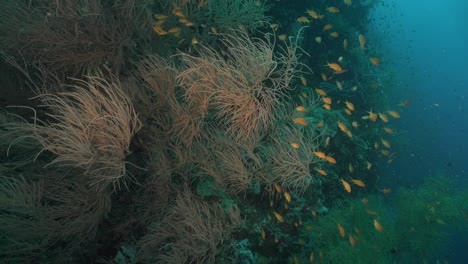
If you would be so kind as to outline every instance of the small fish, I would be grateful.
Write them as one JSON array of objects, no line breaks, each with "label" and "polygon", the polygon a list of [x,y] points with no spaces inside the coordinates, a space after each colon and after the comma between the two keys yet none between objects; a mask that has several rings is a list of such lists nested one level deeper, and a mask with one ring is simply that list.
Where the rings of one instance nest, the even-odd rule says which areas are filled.
[{"label": "small fish", "polygon": [[386,112],[394,118],[398,118],[396,119],[400,118],[400,114],[396,111],[390,110]]},{"label": "small fish", "polygon": [[389,156],[390,154],[391,153],[387,150],[381,150],[381,153],[385,156]]},{"label": "small fish", "polygon": [[300,78],[302,85],[307,86],[307,81],[305,77],[301,75]]},{"label": "small fish", "polygon": [[392,189],[390,188],[383,188],[385,189],[381,189],[380,191],[385,194],[388,194],[392,192]]},{"label": "small fish", "polygon": [[323,31],[326,31],[331,29],[334,27],[330,24],[326,24],[323,28]]},{"label": "small fish", "polygon": [[356,110],[355,109],[354,103],[353,105],[351,102],[347,101],[345,101],[345,104],[348,109],[352,111]]},{"label": "small fish", "polygon": [[332,104],[332,99],[328,97],[323,97],[322,99],[325,104]]},{"label": "small fish", "polygon": [[280,193],[282,192],[282,190],[280,186],[281,185],[279,185],[276,183],[274,183],[274,187],[277,192]]},{"label": "small fish", "polygon": [[349,109],[345,108],[344,110],[347,115],[352,115],[352,113]]},{"label": "small fish", "polygon": [[326,156],[325,158],[328,162],[332,164],[336,164],[337,162],[334,158],[330,156]]},{"label": "small fish", "polygon": [[191,41],[191,45],[194,45],[199,43],[197,39],[194,37],[193,37]]},{"label": "small fish", "polygon": [[382,113],[378,113],[379,118],[384,122],[387,123],[389,122],[388,116]]},{"label": "small fish", "polygon": [[366,198],[364,198],[360,201],[365,205],[369,204],[368,203],[368,199]]},{"label": "small fish", "polygon": [[317,125],[317,127],[320,127],[318,128],[323,127],[324,124],[323,121],[320,121]]},{"label": "small fish", "polygon": [[163,29],[159,26],[155,26],[154,28],[153,26],[153,30],[160,36],[166,35],[169,33]]},{"label": "small fish", "polygon": [[342,89],[343,91],[343,85],[340,81],[336,81],[337,88],[341,91]]},{"label": "small fish", "polygon": [[399,106],[401,107],[405,107],[412,103],[412,101],[413,100],[409,99],[405,101],[400,103]]},{"label": "small fish", "polygon": [[339,13],[340,11],[337,7],[331,6],[332,7],[328,7],[327,10],[328,12],[335,13]]},{"label": "small fish", "polygon": [[352,125],[354,128],[358,128],[359,127],[359,123],[357,121],[353,121],[352,124]]},{"label": "small fish", "polygon": [[348,166],[348,171],[351,173],[355,172],[354,171],[354,169],[351,163],[349,163]]},{"label": "small fish", "polygon": [[365,36],[363,34],[359,34],[359,36],[358,37],[361,50],[365,50],[366,40]]},{"label": "small fish", "polygon": [[349,238],[350,245],[353,247],[355,246],[356,242],[355,238],[351,235],[353,234],[348,234]]},{"label": "small fish", "polygon": [[339,37],[339,33],[335,31],[333,33],[332,31],[329,35],[332,37],[337,38]]},{"label": "small fish", "polygon": [[327,172],[321,169],[316,169],[317,172],[323,176],[327,176]]},{"label": "small fish", "polygon": [[395,133],[394,132],[393,129],[387,127],[383,127],[383,129],[384,129],[386,133],[391,134]]},{"label": "small fish", "polygon": [[318,37],[315,37],[315,41],[316,43],[321,44],[322,40],[322,38],[320,36],[316,36]]},{"label": "small fish", "polygon": [[242,31],[246,31],[246,27],[244,25],[240,24],[239,26],[238,24],[238,28]]},{"label": "small fish", "polygon": [[321,76],[323,81],[327,81],[328,79],[327,75],[323,73],[321,73]]},{"label": "small fish", "polygon": [[293,121],[295,123],[302,126],[307,126],[308,124],[308,123],[304,118],[300,117],[296,118],[294,118]]},{"label": "small fish", "polygon": [[391,146],[390,142],[384,139],[381,139],[382,144],[386,147],[389,148],[391,148]]},{"label": "small fish", "polygon": [[291,202],[292,198],[290,194],[288,192],[284,192],[284,196],[286,200],[288,203]]},{"label": "small fish", "polygon": [[328,156],[323,152],[314,152],[314,155],[322,159],[324,159]]},{"label": "small fish", "polygon": [[168,16],[163,14],[155,14],[154,17],[159,20],[164,20],[168,18]]},{"label": "small fish", "polygon": [[319,19],[319,17],[318,13],[312,10],[307,9],[306,12],[308,15],[315,19]]},{"label": "small fish", "polygon": [[284,41],[286,40],[287,36],[287,34],[282,34],[278,36],[278,39]]},{"label": "small fish", "polygon": [[295,149],[299,149],[299,147],[300,147],[298,143],[294,142],[290,143],[291,147],[293,147]]},{"label": "small fish", "polygon": [[326,139],[325,143],[325,147],[327,147],[330,143],[331,138],[329,135]]},{"label": "small fish", "polygon": [[346,134],[351,138],[353,135],[351,131],[349,130],[345,132],[347,133]]},{"label": "small fish", "polygon": [[364,187],[366,186],[364,182],[362,180],[356,179],[352,179],[351,181],[356,185],[360,187]]},{"label": "small fish", "polygon": [[346,125],[339,121],[337,121],[338,126],[341,131],[346,133],[349,129],[348,129]]},{"label": "small fish", "polygon": [[370,215],[377,215],[375,216],[379,215],[379,213],[375,211],[367,209],[366,208],[366,212]]},{"label": "small fish", "polygon": [[329,104],[324,104],[323,106],[325,109],[330,111],[331,109],[331,105]]},{"label": "small fish", "polygon": [[366,113],[370,114],[369,115],[368,117],[372,122],[376,122],[377,120],[377,114],[373,113],[372,110]]},{"label": "small fish", "polygon": [[300,112],[306,112],[307,111],[305,107],[303,106],[297,106],[295,109]]},{"label": "small fish", "polygon": [[340,236],[344,238],[346,235],[346,233],[343,227],[338,223],[337,222],[338,231],[339,229]]},{"label": "small fish", "polygon": [[316,88],[315,91],[322,96],[326,96],[327,95],[325,91],[319,88]]},{"label": "small fish", "polygon": [[343,41],[343,49],[346,50],[347,50],[348,46],[348,41],[349,40],[345,39]]},{"label": "small fish", "polygon": [[297,18],[297,21],[301,23],[309,23],[312,21],[308,20],[308,18],[304,16]]},{"label": "small fish", "polygon": [[264,229],[263,228],[262,226],[261,232],[261,236],[262,240],[265,240],[266,238],[266,233]]},{"label": "small fish", "polygon": [[342,178],[340,179],[345,190],[349,193],[351,193],[352,189],[351,191],[351,187],[350,184],[343,179]]},{"label": "small fish", "polygon": [[370,61],[374,66],[379,66],[380,64],[380,60],[378,58],[372,57],[371,56]]},{"label": "small fish", "polygon": [[284,221],[283,217],[278,213],[275,211],[273,212],[276,219],[281,223],[285,222]]},{"label": "small fish", "polygon": [[372,168],[372,164],[371,163],[367,161],[366,163],[366,167],[368,171],[369,170]]},{"label": "small fish", "polygon": [[375,228],[378,232],[382,232],[383,230],[383,228],[381,224],[375,219],[374,220],[373,224]]},{"label": "small fish", "polygon": [[343,70],[341,66],[337,63],[328,63],[324,66],[330,67],[329,68],[336,72],[340,72],[339,73],[343,72]]}]

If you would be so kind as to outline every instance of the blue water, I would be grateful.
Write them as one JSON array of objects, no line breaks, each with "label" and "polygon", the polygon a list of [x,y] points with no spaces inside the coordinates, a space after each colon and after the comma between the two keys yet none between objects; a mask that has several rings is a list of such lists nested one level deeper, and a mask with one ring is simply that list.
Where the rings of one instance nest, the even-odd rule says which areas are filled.
[{"label": "blue water", "polygon": [[[459,180],[463,183],[459,188],[466,190],[468,173],[468,50],[468,19],[466,13],[468,9],[468,1],[456,0],[437,1],[433,0],[391,0],[378,7],[373,14],[370,37],[380,41],[378,49],[383,51],[389,68],[395,71],[398,81],[396,87],[385,87],[391,99],[397,102],[412,99],[413,103],[406,108],[399,123],[400,158],[396,160],[392,167],[382,173],[388,177],[398,177],[404,184],[417,185],[430,176],[440,174]],[[468,263],[468,240],[465,234],[453,234],[447,248],[441,249],[442,255],[446,255],[450,263]]]},{"label": "blue water", "polygon": [[468,59],[467,42],[468,36],[466,12],[468,8],[468,2],[459,0],[439,1],[431,0],[427,1],[417,0],[412,1],[398,0],[391,0],[376,9],[373,16],[371,38],[378,39],[387,61],[399,79],[398,85],[386,88],[392,100],[397,102],[412,99],[413,103],[407,107],[404,115],[399,124],[403,151],[395,164],[395,169],[412,177],[422,177],[439,173],[447,174],[453,177],[466,178],[468,169],[467,154],[468,134],[468,118],[467,114],[468,94],[468,72],[466,66]]}]

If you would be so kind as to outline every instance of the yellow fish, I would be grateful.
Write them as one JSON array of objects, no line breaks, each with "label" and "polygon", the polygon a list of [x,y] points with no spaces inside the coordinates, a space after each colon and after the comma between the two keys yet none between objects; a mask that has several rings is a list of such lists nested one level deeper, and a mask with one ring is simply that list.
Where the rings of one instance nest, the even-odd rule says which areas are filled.
[{"label": "yellow fish", "polygon": [[362,180],[356,179],[352,179],[351,181],[356,185],[360,187],[364,187],[366,186],[364,182]]},{"label": "yellow fish", "polygon": [[297,21],[301,23],[310,23],[310,20],[309,20],[304,16],[297,18]]},{"label": "yellow fish", "polygon": [[381,224],[380,224],[375,218],[373,224],[376,230],[380,232],[384,231],[383,230],[383,228]]},{"label": "yellow fish", "polygon": [[351,102],[347,101],[345,101],[345,104],[348,109],[352,111],[356,110],[355,109],[354,103],[353,105]]},{"label": "yellow fish", "polygon": [[346,234],[346,233],[343,227],[338,223],[337,224],[337,225],[339,232],[341,236],[342,237],[344,238]]},{"label": "yellow fish", "polygon": [[359,34],[359,36],[358,37],[361,50],[365,50],[366,40],[365,36],[363,34]]},{"label": "yellow fish", "polygon": [[349,183],[343,179],[342,178],[340,179],[343,186],[345,190],[349,193],[351,193],[352,189],[351,191],[351,187]]},{"label": "yellow fish", "polygon": [[386,112],[394,118],[400,118],[400,114],[396,111],[390,110]]},{"label": "yellow fish", "polygon": [[278,213],[275,211],[273,212],[276,219],[281,223],[285,222],[284,221],[283,217]]},{"label": "yellow fish", "polygon": [[292,198],[290,194],[288,192],[284,192],[284,196],[287,201],[287,202],[291,202]]},{"label": "yellow fish", "polygon": [[293,122],[299,125],[306,126],[308,125],[308,123],[304,118],[300,117],[296,118],[295,119],[294,117]]}]

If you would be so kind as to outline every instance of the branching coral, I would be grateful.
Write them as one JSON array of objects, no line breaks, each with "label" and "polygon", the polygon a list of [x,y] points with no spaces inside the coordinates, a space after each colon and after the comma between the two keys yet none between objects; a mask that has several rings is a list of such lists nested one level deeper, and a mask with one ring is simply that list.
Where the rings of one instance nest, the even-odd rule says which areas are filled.
[{"label": "branching coral", "polygon": [[141,241],[141,252],[139,256],[144,262],[173,263],[215,263],[218,247],[226,241],[234,227],[238,225],[240,221],[240,217],[238,212],[234,207],[229,214],[224,211],[220,204],[210,204],[201,200],[186,190],[177,196],[175,203],[170,211],[159,225],[149,232],[145,238]]},{"label": "branching coral", "polygon": [[199,57],[185,53],[181,53],[181,59],[186,68],[178,75],[178,82],[185,90],[185,97],[188,103],[195,104],[201,111],[206,112],[212,108],[217,117],[226,127],[226,131],[240,140],[269,129],[274,115],[275,109],[279,104],[279,97],[289,86],[289,82],[299,70],[296,56],[293,49],[288,49],[289,53],[276,55],[273,51],[274,44],[264,40],[250,38],[244,33],[240,32],[239,35],[225,35],[222,42],[226,51],[222,54],[209,47],[201,47]]},{"label": "branching coral", "polygon": [[79,80],[72,86],[73,91],[56,94],[43,94],[39,96],[44,105],[52,111],[48,115],[51,121],[40,121],[35,116],[34,123],[15,123],[10,125],[12,130],[22,131],[24,135],[18,139],[33,138],[43,146],[43,151],[48,151],[57,155],[49,165],[68,166],[83,168],[89,179],[89,184],[99,189],[103,189],[110,185],[117,187],[126,180],[125,157],[129,152],[129,147],[131,139],[140,128],[141,124],[133,107],[132,103],[122,91],[117,80],[109,82],[99,77],[88,77],[87,81]]}]

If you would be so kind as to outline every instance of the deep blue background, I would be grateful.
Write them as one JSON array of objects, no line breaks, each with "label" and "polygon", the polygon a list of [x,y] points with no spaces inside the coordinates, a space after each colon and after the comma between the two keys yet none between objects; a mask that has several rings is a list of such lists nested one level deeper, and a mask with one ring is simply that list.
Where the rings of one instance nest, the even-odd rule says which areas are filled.
[{"label": "deep blue background", "polygon": [[[383,61],[385,68],[394,71],[398,81],[396,86],[384,88],[389,96],[390,102],[399,102],[410,98],[414,102],[404,109],[400,120],[392,121],[399,132],[394,139],[399,156],[391,166],[380,172],[386,177],[396,179],[395,188],[399,184],[416,187],[429,177],[435,175],[443,175],[461,182],[458,188],[465,191],[468,186],[468,69],[468,0],[389,0],[375,10],[372,20],[372,26],[368,36],[368,43],[379,43],[376,48],[383,52]],[[444,257],[452,263],[468,263],[468,226],[463,233],[452,232],[451,242],[436,255]]]}]

